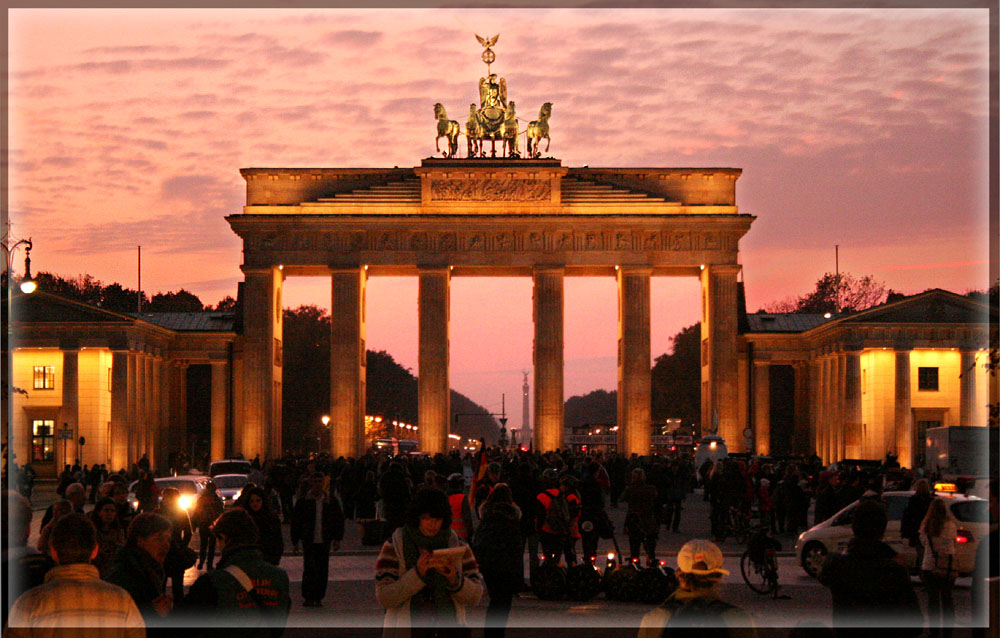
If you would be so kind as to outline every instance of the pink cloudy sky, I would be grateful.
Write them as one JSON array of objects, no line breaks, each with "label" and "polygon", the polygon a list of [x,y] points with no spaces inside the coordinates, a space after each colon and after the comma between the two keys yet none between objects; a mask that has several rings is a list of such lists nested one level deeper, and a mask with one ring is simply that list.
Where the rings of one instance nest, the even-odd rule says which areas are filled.
[{"label": "pink cloudy sky", "polygon": [[[412,166],[434,153],[432,105],[440,100],[454,119],[462,119],[484,69],[473,33],[500,36],[494,70],[506,78],[522,118],[531,119],[543,101],[553,101],[551,154],[570,166],[741,167],[736,196],[741,212],[759,216],[740,247],[749,309],[805,291],[834,264],[834,244],[840,244],[840,268],[858,275],[871,274],[905,294],[936,286],[960,292],[988,286],[988,10],[248,10],[16,10],[9,11],[10,213],[15,237],[32,236],[34,268],[71,276],[83,273],[135,287],[136,245],[143,246],[143,288],[149,294],[186,287],[210,304],[237,290],[241,245],[223,217],[240,211],[245,197],[240,167],[326,166]],[[529,279],[454,279],[452,298],[452,386],[492,409],[506,392],[513,427],[520,425],[520,370],[530,370],[532,329]],[[566,396],[615,385],[615,286],[612,279],[569,279],[566,284]],[[416,373],[416,280],[374,278],[369,287],[369,347],[388,351]],[[670,336],[698,319],[698,287],[694,280],[656,279],[653,286],[653,356],[668,350]],[[286,303],[329,305],[329,283],[318,279],[288,279]]]}]

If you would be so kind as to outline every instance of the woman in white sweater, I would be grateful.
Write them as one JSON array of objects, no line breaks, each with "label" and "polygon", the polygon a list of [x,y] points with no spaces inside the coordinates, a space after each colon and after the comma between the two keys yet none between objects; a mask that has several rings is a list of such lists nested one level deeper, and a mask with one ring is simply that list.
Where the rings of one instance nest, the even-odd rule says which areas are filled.
[{"label": "woman in white sweater", "polygon": [[926,586],[928,597],[928,613],[931,637],[950,636],[954,618],[954,610],[952,591],[956,575],[955,553],[956,547],[957,525],[949,514],[944,499],[938,498],[931,503],[919,529],[919,536],[924,548],[921,570],[922,579]]},{"label": "woman in white sweater", "polygon": [[394,531],[391,537],[383,546],[375,565],[376,595],[379,602],[386,610],[383,626],[383,636],[387,638],[452,638],[470,636],[466,622],[466,608],[478,604],[483,592],[483,583],[473,552],[451,529],[451,509],[445,493],[433,488],[422,488],[414,495],[405,524]]}]

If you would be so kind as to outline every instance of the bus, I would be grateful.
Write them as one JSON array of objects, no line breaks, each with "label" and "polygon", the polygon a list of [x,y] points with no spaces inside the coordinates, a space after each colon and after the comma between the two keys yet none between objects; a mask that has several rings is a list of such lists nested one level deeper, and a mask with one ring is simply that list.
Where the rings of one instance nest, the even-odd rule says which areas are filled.
[{"label": "bus", "polygon": [[392,437],[390,438],[380,438],[375,440],[375,447],[376,451],[388,450],[393,455],[408,454],[417,452],[418,446],[418,441],[414,439],[399,439]]}]

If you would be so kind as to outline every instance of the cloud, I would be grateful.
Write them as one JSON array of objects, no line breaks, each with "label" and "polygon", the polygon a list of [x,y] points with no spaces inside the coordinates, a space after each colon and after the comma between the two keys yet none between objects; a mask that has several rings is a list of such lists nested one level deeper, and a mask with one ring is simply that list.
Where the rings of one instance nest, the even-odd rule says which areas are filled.
[{"label": "cloud", "polygon": [[383,33],[376,31],[348,30],[341,30],[325,34],[321,40],[326,44],[339,46],[344,45],[354,47],[370,47],[380,42],[383,37]]}]

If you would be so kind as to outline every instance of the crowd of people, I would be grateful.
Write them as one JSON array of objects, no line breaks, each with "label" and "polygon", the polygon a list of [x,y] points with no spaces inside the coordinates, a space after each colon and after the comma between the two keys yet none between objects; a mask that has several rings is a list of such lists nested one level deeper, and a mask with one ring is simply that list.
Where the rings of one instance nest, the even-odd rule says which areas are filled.
[{"label": "crowd of people", "polygon": [[[250,479],[233,508],[225,509],[211,481],[190,508],[180,507],[177,489],[158,490],[146,457],[122,471],[68,466],[59,478],[58,499],[44,514],[37,547],[27,547],[32,511],[21,491],[6,493],[5,564],[20,576],[21,597],[8,612],[12,635],[41,623],[88,622],[100,599],[123,636],[185,623],[204,628],[232,622],[261,637],[280,635],[291,606],[289,579],[280,562],[287,551],[302,556],[302,606],[321,607],[327,593],[330,557],[343,540],[346,520],[362,520],[382,546],[374,566],[377,600],[385,609],[385,635],[407,636],[414,627],[430,628],[430,635],[460,635],[467,630],[466,613],[488,593],[487,636],[502,636],[516,595],[529,589],[532,578],[542,564],[595,562],[599,540],[615,534],[608,508],[625,508],[624,530],[632,562],[658,565],[657,543],[661,533],[683,535],[685,502],[699,484],[711,508],[711,539],[685,544],[677,559],[681,588],[644,622],[643,635],[654,635],[699,605],[745,632],[753,629],[743,613],[719,601],[715,587],[725,575],[717,545],[731,533],[731,516],[755,510],[772,533],[793,535],[808,525],[807,514],[814,499],[816,523],[858,499],[867,501],[854,517],[855,538],[843,555],[831,555],[820,578],[834,593],[834,625],[868,606],[911,613],[914,600],[908,574],[887,566],[895,553],[881,540],[887,518],[878,497],[883,489],[916,489],[904,515],[903,536],[918,549],[933,627],[945,632],[952,618],[954,523],[923,481],[909,473],[823,469],[817,459],[774,463],[754,458],[731,458],[695,467],[687,455],[645,457],[563,451],[542,452],[482,447],[478,454],[390,455],[373,451],[359,458],[291,457],[254,464]],[[71,587],[92,591],[94,605],[68,606],[63,612],[38,600],[44,587]],[[185,593],[184,573],[196,563],[201,575]],[[128,500],[130,480],[134,480],[135,509]],[[195,532],[200,536],[198,553],[190,547]],[[93,508],[84,513],[88,489]],[[286,547],[283,523],[290,528]]]}]

